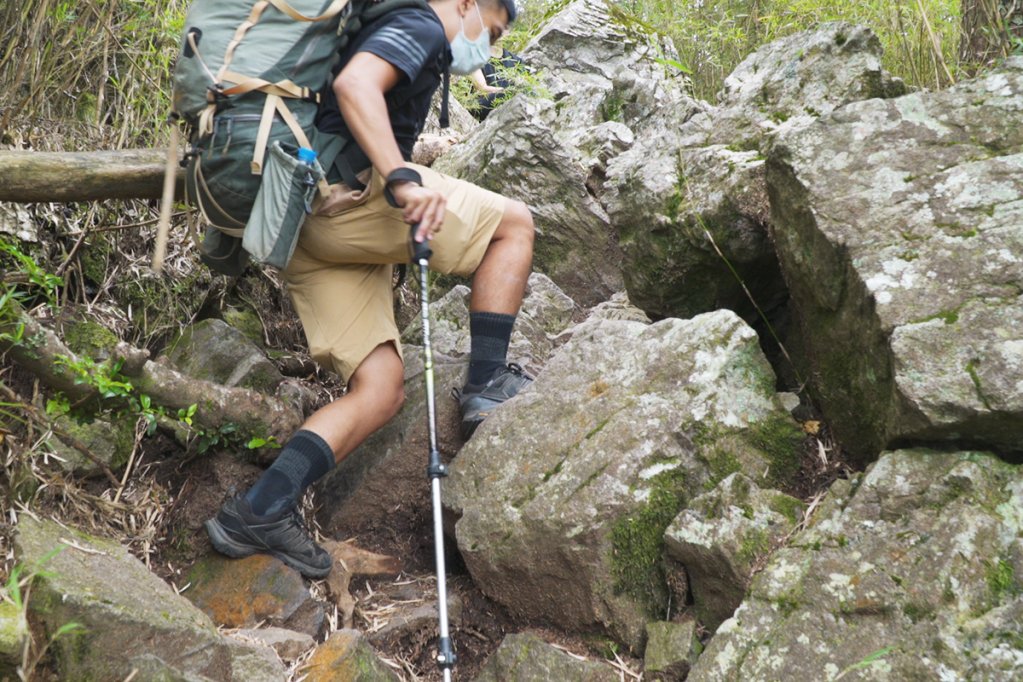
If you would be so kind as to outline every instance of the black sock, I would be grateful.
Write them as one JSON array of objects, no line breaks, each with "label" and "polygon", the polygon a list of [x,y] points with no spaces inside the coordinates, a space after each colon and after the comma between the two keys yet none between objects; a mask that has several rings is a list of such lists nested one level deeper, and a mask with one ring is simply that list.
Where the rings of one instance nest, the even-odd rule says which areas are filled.
[{"label": "black sock", "polygon": [[296,504],[307,487],[327,473],[335,464],[334,454],[330,446],[316,433],[306,430],[301,430],[294,434],[272,465],[243,497],[250,505],[253,513],[260,516],[274,514]]},{"label": "black sock", "polygon": [[468,383],[475,385],[486,384],[498,368],[505,365],[510,338],[515,319],[513,315],[485,312],[470,312],[471,350]]}]

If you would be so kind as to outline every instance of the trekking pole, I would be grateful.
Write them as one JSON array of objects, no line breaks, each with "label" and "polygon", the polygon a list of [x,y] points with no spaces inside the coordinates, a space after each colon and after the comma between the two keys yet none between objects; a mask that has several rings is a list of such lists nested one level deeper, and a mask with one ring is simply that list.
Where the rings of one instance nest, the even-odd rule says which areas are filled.
[{"label": "trekking pole", "polygon": [[443,672],[444,681],[449,682],[456,658],[449,635],[447,604],[446,576],[443,533],[440,479],[448,475],[447,467],[441,461],[437,441],[433,362],[430,335],[429,303],[427,278],[428,262],[432,252],[427,241],[418,242],[414,239],[419,224],[412,226],[410,243],[413,263],[418,265],[420,278],[421,316],[423,330],[424,368],[426,382],[429,441],[429,463],[426,472],[431,481],[438,597],[438,608],[440,637],[438,647],[437,663]]}]

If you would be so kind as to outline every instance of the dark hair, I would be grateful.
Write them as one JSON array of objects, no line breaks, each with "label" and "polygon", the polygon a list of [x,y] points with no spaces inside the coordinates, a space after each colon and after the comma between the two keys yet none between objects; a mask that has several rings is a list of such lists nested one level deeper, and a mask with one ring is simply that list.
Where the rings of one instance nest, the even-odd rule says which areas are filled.
[{"label": "dark hair", "polygon": [[508,23],[510,24],[515,21],[517,14],[517,10],[515,0],[478,0],[478,2],[484,5],[497,5],[503,7],[506,11],[508,15]]}]

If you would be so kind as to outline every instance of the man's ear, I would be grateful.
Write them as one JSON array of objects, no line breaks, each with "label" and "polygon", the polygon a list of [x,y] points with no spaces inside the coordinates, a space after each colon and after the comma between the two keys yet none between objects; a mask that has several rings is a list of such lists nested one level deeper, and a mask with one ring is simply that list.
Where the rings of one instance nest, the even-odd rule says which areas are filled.
[{"label": "man's ear", "polygon": [[457,7],[459,16],[463,18],[468,15],[468,14],[476,3],[476,0],[457,0]]}]

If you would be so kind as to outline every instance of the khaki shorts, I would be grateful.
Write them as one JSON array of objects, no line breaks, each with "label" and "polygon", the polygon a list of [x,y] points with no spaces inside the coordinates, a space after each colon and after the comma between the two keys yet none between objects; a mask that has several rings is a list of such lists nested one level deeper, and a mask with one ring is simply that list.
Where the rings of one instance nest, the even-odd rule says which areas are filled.
[{"label": "khaki shorts", "polygon": [[[391,208],[383,197],[383,179],[373,172],[365,191],[356,193],[343,184],[331,185],[331,194],[318,202],[304,224],[296,250],[284,274],[314,359],[324,367],[335,370],[346,383],[361,363],[378,345],[391,341],[400,355],[399,333],[393,316],[392,265],[409,262],[409,225],[402,220],[402,210]],[[505,200],[502,196],[427,168],[408,164],[421,173],[425,187],[438,189],[447,197],[446,215],[442,228],[432,240],[431,270],[468,276],[476,270],[505,211]]]}]

